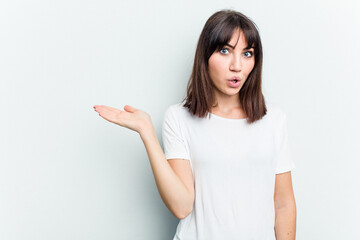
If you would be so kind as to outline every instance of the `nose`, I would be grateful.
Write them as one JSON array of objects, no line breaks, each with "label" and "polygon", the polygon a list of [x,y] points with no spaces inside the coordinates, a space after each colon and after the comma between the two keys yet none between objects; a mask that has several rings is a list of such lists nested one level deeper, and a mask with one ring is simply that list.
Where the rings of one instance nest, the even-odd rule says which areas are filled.
[{"label": "nose", "polygon": [[232,58],[229,69],[230,69],[230,71],[240,72],[242,68],[241,57],[239,56],[234,55]]}]

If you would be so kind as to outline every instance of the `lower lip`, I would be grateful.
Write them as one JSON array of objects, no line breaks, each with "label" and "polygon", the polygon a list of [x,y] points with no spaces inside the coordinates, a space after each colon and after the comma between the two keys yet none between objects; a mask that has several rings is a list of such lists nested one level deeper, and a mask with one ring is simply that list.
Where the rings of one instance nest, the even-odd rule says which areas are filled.
[{"label": "lower lip", "polygon": [[231,87],[236,88],[240,86],[241,81],[240,80],[235,83],[232,81],[228,80],[228,85]]}]

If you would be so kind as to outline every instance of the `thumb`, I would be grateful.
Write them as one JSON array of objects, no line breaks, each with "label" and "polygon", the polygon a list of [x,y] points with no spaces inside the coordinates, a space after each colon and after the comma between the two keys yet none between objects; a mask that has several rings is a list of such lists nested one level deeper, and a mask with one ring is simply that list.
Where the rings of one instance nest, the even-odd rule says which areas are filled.
[{"label": "thumb", "polygon": [[125,105],[124,108],[125,111],[133,113],[133,112],[137,110],[137,109],[129,105]]}]

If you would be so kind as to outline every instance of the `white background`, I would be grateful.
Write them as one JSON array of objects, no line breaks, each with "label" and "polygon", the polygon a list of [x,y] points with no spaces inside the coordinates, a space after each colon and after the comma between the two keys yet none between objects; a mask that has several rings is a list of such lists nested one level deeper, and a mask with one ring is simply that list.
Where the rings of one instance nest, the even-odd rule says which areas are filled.
[{"label": "white background", "polygon": [[164,111],[169,105],[179,102],[185,95],[186,85],[191,71],[196,44],[205,21],[216,11],[229,8],[242,12],[255,22],[259,28],[264,51],[263,86],[265,98],[279,104],[288,115],[289,139],[296,167],[292,174],[297,208],[297,239],[318,240],[360,239],[358,228],[360,224],[360,149],[359,78],[360,6],[359,1],[238,1],[119,1],[81,0],[47,1],[4,0],[0,2],[0,234],[1,240],[128,239],[167,240],[173,238],[178,220],[166,208],[158,193],[144,146],[137,133],[105,121],[92,109],[93,105],[107,105],[122,109],[127,104],[146,111],[151,115],[158,137],[161,142],[161,127]]}]

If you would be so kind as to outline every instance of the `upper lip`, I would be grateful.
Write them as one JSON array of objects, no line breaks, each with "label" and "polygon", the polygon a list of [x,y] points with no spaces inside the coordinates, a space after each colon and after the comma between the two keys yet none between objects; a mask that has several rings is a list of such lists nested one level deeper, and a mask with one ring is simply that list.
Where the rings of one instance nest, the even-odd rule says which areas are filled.
[{"label": "upper lip", "polygon": [[241,79],[241,78],[237,76],[234,76],[229,79],[227,80],[231,81],[236,80],[240,81]]}]

